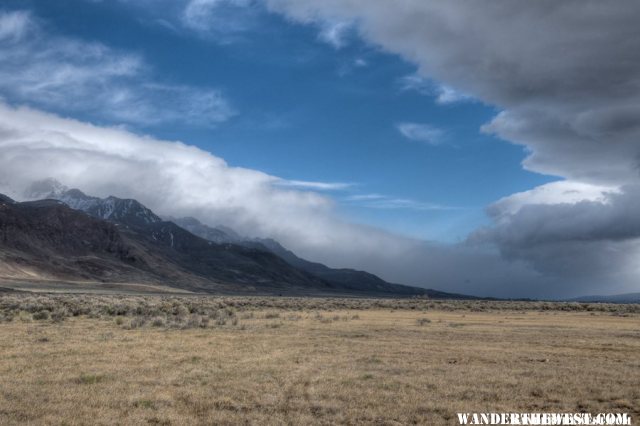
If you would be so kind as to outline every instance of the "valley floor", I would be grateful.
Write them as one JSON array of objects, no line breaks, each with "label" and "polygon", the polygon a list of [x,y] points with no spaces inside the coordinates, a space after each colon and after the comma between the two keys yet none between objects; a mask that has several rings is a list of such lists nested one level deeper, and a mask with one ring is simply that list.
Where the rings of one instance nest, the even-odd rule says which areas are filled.
[{"label": "valley floor", "polygon": [[0,424],[148,424],[171,425],[204,424],[457,424],[455,412],[629,412],[635,424],[640,415],[640,312],[619,308],[571,311],[522,308],[522,304],[505,305],[503,310],[497,302],[452,303],[376,302],[304,302],[254,298],[248,303],[210,298],[205,303],[196,298],[101,298],[97,296],[30,296],[0,295]]}]

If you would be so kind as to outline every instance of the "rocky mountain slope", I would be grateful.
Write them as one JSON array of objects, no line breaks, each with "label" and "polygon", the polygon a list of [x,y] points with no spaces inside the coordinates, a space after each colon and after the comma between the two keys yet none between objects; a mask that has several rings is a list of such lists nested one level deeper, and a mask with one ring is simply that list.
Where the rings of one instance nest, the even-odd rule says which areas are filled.
[{"label": "rocky mountain slope", "polygon": [[239,246],[215,244],[198,237],[170,222],[156,222],[140,227],[128,227],[93,217],[83,212],[72,209],[60,201],[50,200],[20,203],[11,203],[3,198],[0,207],[0,274],[6,278],[81,281],[153,283],[196,291],[238,293],[272,293],[317,294],[335,291],[331,285],[291,266],[271,253]]}]

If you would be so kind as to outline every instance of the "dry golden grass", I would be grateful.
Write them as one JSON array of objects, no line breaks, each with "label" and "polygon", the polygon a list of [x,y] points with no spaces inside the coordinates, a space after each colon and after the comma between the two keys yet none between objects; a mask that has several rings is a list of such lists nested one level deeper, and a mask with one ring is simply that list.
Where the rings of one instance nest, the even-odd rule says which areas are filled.
[{"label": "dry golden grass", "polygon": [[[170,320],[148,306],[159,306],[179,310],[165,299],[144,300],[151,318],[132,327],[136,315],[111,316],[89,311],[56,322],[15,302],[17,296],[3,296],[4,309],[16,311],[11,321],[0,322],[0,424],[258,424],[456,424],[455,412],[467,411],[518,412],[629,412],[635,422],[640,416],[640,316],[636,313],[533,311],[489,309],[485,312],[433,309],[387,309],[372,303],[336,310],[330,302],[307,303],[303,306],[268,300],[243,305],[235,298],[233,310],[218,304],[220,299],[210,298],[208,303],[217,306],[217,314],[179,312],[183,320]],[[52,310],[69,299],[37,297]],[[205,324],[193,322],[193,315],[213,318]]]}]

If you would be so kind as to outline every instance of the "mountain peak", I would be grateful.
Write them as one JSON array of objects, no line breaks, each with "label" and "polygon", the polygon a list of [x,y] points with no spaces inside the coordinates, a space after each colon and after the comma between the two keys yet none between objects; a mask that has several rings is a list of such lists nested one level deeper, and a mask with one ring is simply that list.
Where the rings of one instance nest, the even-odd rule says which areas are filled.
[{"label": "mountain peak", "polygon": [[87,195],[80,190],[76,188],[74,188],[67,190],[60,194],[65,196],[77,199],[89,199],[94,198]]},{"label": "mountain peak", "polygon": [[149,209],[134,199],[123,199],[113,196],[102,198],[87,195],[79,189],[75,188],[70,189],[55,179],[50,178],[33,183],[26,192],[27,197],[33,199],[52,199],[59,200],[73,209],[82,211],[94,217],[120,223],[129,226],[139,226],[153,223],[162,222],[162,219]]},{"label": "mountain peak", "polygon": [[69,188],[53,178],[42,179],[44,180],[35,181],[29,186],[25,192],[25,196],[29,199],[44,199],[49,198],[56,199],[68,190]]}]

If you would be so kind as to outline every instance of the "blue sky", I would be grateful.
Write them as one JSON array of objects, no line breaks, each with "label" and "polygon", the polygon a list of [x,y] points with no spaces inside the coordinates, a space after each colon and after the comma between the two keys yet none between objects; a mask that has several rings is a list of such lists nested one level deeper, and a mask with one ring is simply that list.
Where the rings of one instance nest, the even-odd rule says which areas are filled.
[{"label": "blue sky", "polygon": [[[195,145],[225,159],[231,165],[255,169],[290,180],[350,184],[325,193],[335,200],[338,210],[351,221],[368,224],[413,237],[456,242],[487,221],[483,208],[497,199],[554,180],[547,176],[525,171],[520,164],[525,155],[523,148],[482,133],[479,128],[497,114],[497,110],[478,101],[465,99],[439,103],[438,82],[416,81],[416,66],[363,40],[350,28],[336,40],[323,38],[318,25],[304,25],[266,11],[263,6],[227,7],[225,22],[239,22],[220,31],[186,28],[178,18],[180,11],[169,6],[155,9],[125,2],[59,1],[7,1],[5,9],[29,9],[49,34],[102,44],[114,50],[141,56],[155,81],[164,84],[216,90],[230,106],[229,116],[219,120],[139,122],[114,119],[100,111],[69,109],[63,104],[45,106],[49,111],[103,125],[124,125],[136,132]],[[152,99],[160,110],[174,102],[170,94]],[[39,106],[37,100],[14,98],[6,93],[7,100]],[[413,125],[414,133],[402,134],[400,125]],[[426,136],[418,130],[431,130]]]}]

